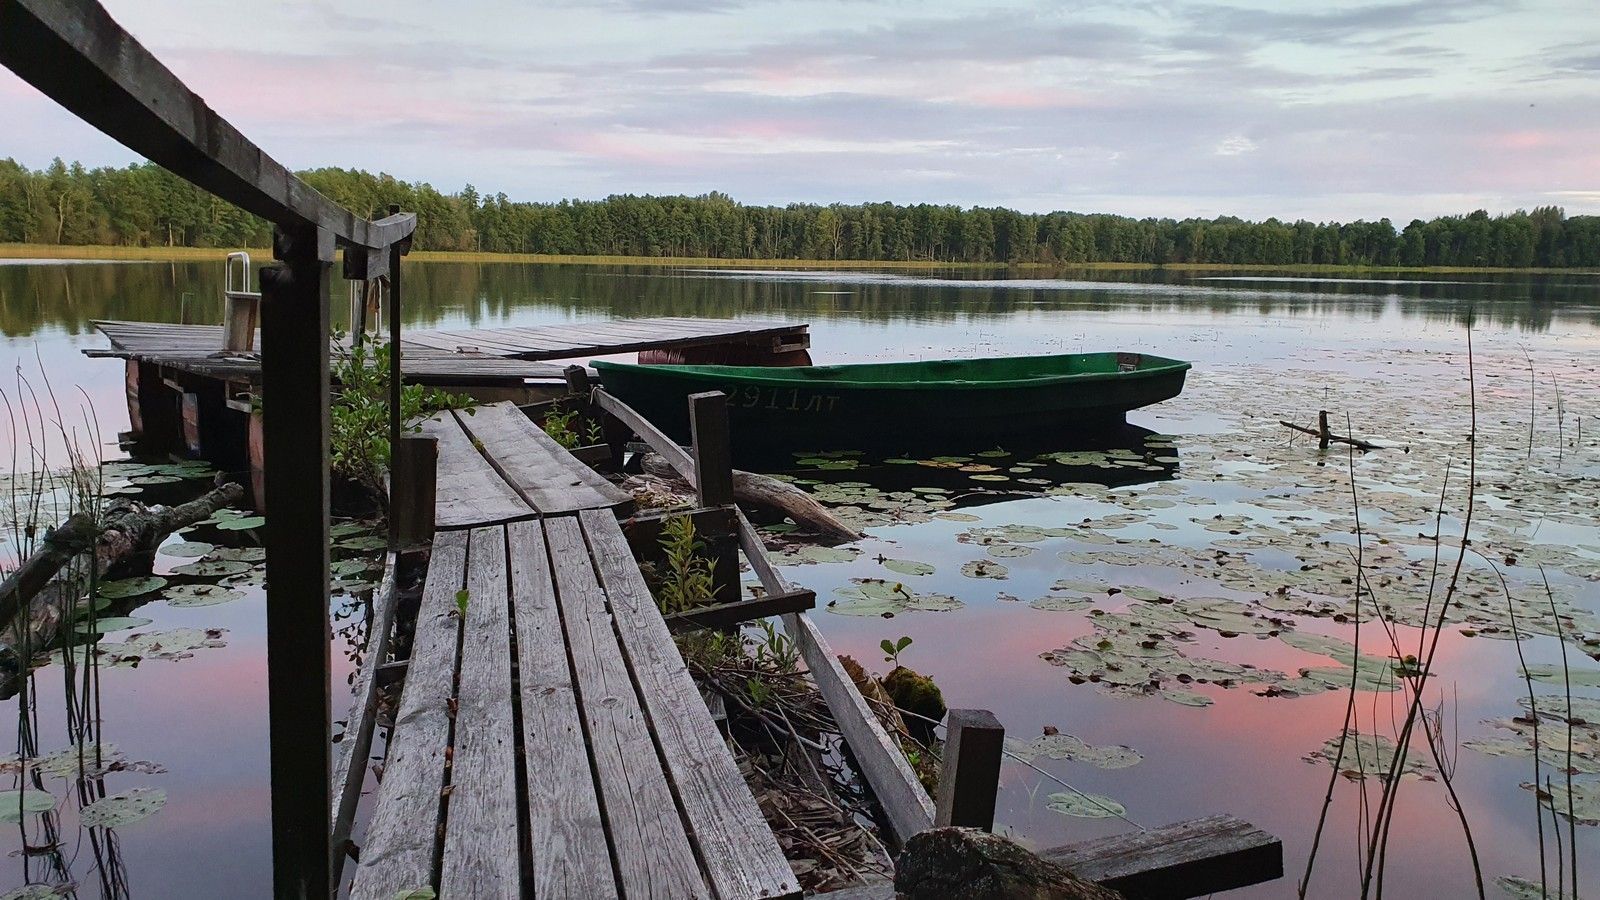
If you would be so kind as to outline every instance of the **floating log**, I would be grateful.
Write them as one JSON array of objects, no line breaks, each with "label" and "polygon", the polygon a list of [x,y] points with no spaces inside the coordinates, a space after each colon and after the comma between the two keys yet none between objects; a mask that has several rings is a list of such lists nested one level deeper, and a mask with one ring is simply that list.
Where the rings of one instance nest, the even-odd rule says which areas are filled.
[{"label": "floating log", "polygon": [[1331,443],[1341,443],[1350,445],[1363,451],[1385,449],[1384,447],[1356,438],[1334,434],[1330,431],[1328,423],[1328,412],[1319,410],[1318,428],[1314,429],[1281,420],[1280,425],[1295,431],[1319,438],[1320,449],[1327,449]]},{"label": "floating log", "polygon": [[[830,541],[854,541],[862,536],[836,517],[807,493],[787,483],[765,476],[740,470],[733,470],[733,497],[737,503],[790,517],[802,528],[818,532]],[[685,493],[693,492],[693,488],[666,459],[655,453],[642,454],[641,464],[645,472],[664,481],[685,486]]]},{"label": "floating log", "polygon": [[121,497],[108,505],[99,524],[87,513],[75,513],[58,527],[48,532],[37,547],[0,586],[0,628],[16,620],[20,608],[31,600],[72,558],[93,548],[97,572],[102,575],[114,568],[141,556],[151,554],[168,534],[207,518],[218,509],[242,500],[243,487],[229,482],[194,500],[174,507],[152,507]]}]

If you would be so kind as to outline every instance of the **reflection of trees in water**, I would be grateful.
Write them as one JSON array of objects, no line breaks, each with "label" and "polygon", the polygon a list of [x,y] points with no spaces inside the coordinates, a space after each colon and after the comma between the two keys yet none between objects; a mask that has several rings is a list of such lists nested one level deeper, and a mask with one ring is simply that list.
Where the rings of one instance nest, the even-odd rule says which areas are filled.
[{"label": "reflection of trees in water", "polygon": [[[1024,278],[1002,284],[1006,270],[964,270],[926,275],[842,273],[836,278],[811,274],[748,277],[659,268],[440,262],[408,264],[405,319],[411,326],[452,325],[492,326],[529,307],[575,315],[723,317],[744,314],[887,321],[912,318],[935,322],[1006,316],[1027,308],[1186,314],[1251,312],[1264,315],[1337,314],[1364,320],[1390,311],[1425,322],[1465,323],[1475,309],[1478,320],[1514,329],[1544,331],[1559,317],[1600,325],[1600,306],[1594,303],[1591,282],[1572,276],[1493,275],[1429,276],[1440,283],[1201,281],[1194,274],[1159,270],[1090,272],[1068,269],[1048,275],[1084,284],[1081,290],[1043,284],[1048,274],[1030,270]],[[220,322],[223,265],[215,262],[0,266],[0,334],[25,337],[46,326],[81,335],[96,318],[179,322],[182,293],[192,294],[191,321]],[[335,282],[335,321],[344,317],[343,291]]]}]

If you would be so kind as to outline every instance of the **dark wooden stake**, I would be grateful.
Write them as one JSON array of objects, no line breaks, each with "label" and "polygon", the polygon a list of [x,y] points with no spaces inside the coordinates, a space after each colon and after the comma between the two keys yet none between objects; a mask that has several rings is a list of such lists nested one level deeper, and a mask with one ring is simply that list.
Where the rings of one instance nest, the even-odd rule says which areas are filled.
[{"label": "dark wooden stake", "polygon": [[699,507],[725,506],[734,502],[733,477],[728,419],[725,394],[716,391],[693,394],[688,397],[693,458]]},{"label": "dark wooden stake", "polygon": [[[402,432],[401,394],[403,389],[401,365],[402,347],[401,343],[402,325],[401,312],[402,302],[402,284],[400,267],[403,249],[398,243],[389,247],[389,297],[390,305],[388,318],[390,359],[389,364],[389,439],[392,457],[400,448]],[[391,514],[389,525],[390,548],[399,548],[402,544],[398,518]],[[394,501],[396,478],[391,467],[391,505]],[[391,205],[388,210],[392,216],[399,213],[399,205]],[[432,485],[430,481],[429,509],[432,510]]]},{"label": "dark wooden stake", "polygon": [[409,435],[401,437],[392,455],[390,513],[397,549],[430,542],[434,533],[438,450],[437,437]]},{"label": "dark wooden stake", "polygon": [[569,393],[587,398],[591,390],[591,386],[587,369],[583,366],[574,364],[564,368],[563,372],[569,389]]},{"label": "dark wooden stake", "polygon": [[274,885],[275,896],[324,900],[331,895],[328,820],[330,808],[329,439],[329,285],[333,246],[332,233],[312,227],[275,232],[275,254],[280,263],[262,269],[262,362],[266,506],[272,511],[265,528],[267,595],[267,632]]},{"label": "dark wooden stake", "polygon": [[986,831],[992,830],[1005,730],[989,710],[950,709],[947,716],[947,736],[943,751],[943,764],[937,788],[935,825],[979,828]]},{"label": "dark wooden stake", "polygon": [[1330,431],[1328,423],[1328,412],[1322,409],[1319,413],[1318,433],[1320,449],[1327,449],[1331,443]]}]

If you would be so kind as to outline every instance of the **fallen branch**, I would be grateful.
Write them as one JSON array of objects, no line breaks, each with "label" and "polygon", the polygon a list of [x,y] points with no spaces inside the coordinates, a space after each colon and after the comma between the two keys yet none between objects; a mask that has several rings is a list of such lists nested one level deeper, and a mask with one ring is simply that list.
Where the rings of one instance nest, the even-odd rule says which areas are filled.
[{"label": "fallen branch", "polygon": [[[807,493],[794,486],[770,477],[735,469],[733,475],[734,498],[736,503],[789,517],[803,529],[817,532],[829,541],[854,541],[862,536],[836,517]],[[644,472],[664,481],[683,486],[685,493],[693,493],[693,489],[664,458],[654,453],[642,454],[640,462]]]},{"label": "fallen branch", "polygon": [[1328,413],[1320,410],[1318,428],[1314,429],[1298,425],[1280,419],[1280,425],[1295,431],[1319,438],[1319,447],[1326,450],[1332,443],[1338,443],[1347,444],[1363,451],[1386,449],[1382,446],[1352,437],[1334,434],[1329,430],[1328,421]]},{"label": "fallen branch", "polygon": [[229,482],[196,499],[174,507],[148,506],[120,497],[106,508],[99,524],[87,513],[77,513],[46,534],[37,547],[0,586],[0,628],[8,627],[16,620],[20,609],[32,601],[71,559],[93,548],[97,573],[103,575],[113,568],[139,557],[151,554],[168,534],[206,518],[220,508],[237,502],[243,498],[243,486]]}]

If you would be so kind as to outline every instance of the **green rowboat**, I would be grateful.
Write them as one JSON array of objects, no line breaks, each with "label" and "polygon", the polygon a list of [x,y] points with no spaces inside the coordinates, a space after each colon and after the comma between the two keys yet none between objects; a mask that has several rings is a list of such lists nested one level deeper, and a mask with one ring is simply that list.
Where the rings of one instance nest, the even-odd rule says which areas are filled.
[{"label": "green rowboat", "polygon": [[1001,358],[792,367],[693,365],[640,365],[593,361],[604,387],[678,441],[688,443],[687,395],[717,390],[727,394],[732,438],[736,454],[776,449],[865,447],[911,449],[937,444],[991,446],[1008,441],[1061,441],[1123,425],[1125,412],[1178,396],[1190,363],[1146,354],[1109,352]]}]

